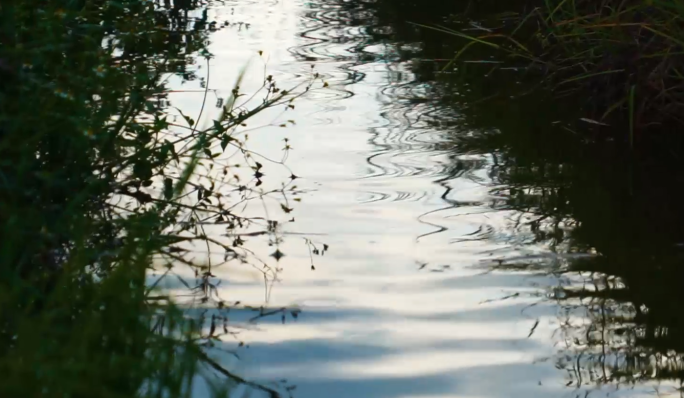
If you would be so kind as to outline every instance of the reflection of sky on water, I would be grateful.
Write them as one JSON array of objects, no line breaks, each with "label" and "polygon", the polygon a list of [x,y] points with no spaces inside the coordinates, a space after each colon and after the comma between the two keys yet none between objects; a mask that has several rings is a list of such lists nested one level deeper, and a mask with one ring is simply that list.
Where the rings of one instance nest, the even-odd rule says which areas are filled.
[{"label": "reflection of sky on water", "polygon": [[[288,236],[282,248],[287,256],[280,262],[284,269],[269,296],[273,307],[296,305],[304,310],[297,321],[280,324],[280,318],[266,319],[241,335],[250,347],[239,349],[242,360],[236,361],[217,351],[212,352],[247,378],[265,381],[285,379],[297,388],[292,394],[302,398],[486,397],[517,397],[584,396],[584,392],[565,387],[569,378],[549,358],[562,349],[558,338],[559,307],[541,302],[536,292],[559,284],[557,277],[484,271],[483,264],[495,263],[498,258],[546,253],[542,247],[529,246],[520,251],[512,225],[517,213],[490,209],[492,183],[488,176],[491,158],[464,154],[459,160],[463,170],[451,170],[454,156],[440,150],[441,135],[424,121],[433,111],[428,103],[408,103],[407,98],[421,94],[421,86],[407,84],[413,78],[406,64],[386,63],[393,49],[384,45],[364,46],[363,28],[334,25],[336,10],[332,4],[283,1],[268,3],[232,1],[211,10],[214,18],[231,22],[231,27],[213,34],[209,87],[228,94],[241,67],[250,63],[242,90],[248,93],[260,87],[264,64],[256,52],[264,51],[265,69],[284,89],[308,78],[312,66],[333,86],[327,90],[317,90],[295,103],[297,109],[280,116],[280,120],[294,119],[297,125],[286,128],[268,127],[250,133],[250,149],[268,157],[280,159],[283,137],[288,137],[294,149],[287,163],[301,178],[298,185],[307,190],[291,215],[297,222],[287,225],[287,231],[307,234],[332,248],[325,256],[316,258],[317,271],[310,271],[308,250],[300,236]],[[258,271],[237,265],[216,270],[224,299],[262,306],[265,287]],[[180,93],[171,96],[172,103],[192,115],[200,111],[202,93]],[[248,239],[248,246],[266,257],[273,250],[265,240]],[[281,112],[274,110],[249,121],[249,127],[268,124]],[[271,184],[287,175],[278,165],[264,165]],[[352,64],[361,53],[369,55],[367,64]],[[235,313],[231,319],[235,322],[247,314]]]}]

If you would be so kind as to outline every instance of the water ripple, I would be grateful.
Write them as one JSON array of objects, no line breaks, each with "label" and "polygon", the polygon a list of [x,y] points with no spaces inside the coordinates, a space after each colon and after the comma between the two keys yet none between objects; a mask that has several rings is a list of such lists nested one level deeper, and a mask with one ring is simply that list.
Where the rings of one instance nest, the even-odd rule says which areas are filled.
[{"label": "water ripple", "polygon": [[[382,25],[374,1],[315,0],[296,4],[297,22],[287,32],[295,37],[280,49],[287,55],[278,66],[281,75],[298,79],[313,68],[331,85],[329,90],[311,92],[293,112],[304,119],[294,127],[292,160],[303,184],[316,185],[291,214],[295,228],[322,234],[331,248],[311,270],[309,249],[288,239],[280,243],[287,254],[278,265],[286,270],[273,295],[276,306],[297,305],[304,309],[296,323],[274,319],[263,324],[263,333],[249,336],[256,359],[251,375],[267,379],[292,377],[297,397],[329,397],[476,396],[504,397],[561,396],[555,367],[533,360],[553,355],[555,348],[549,343],[556,309],[553,305],[533,305],[530,288],[524,302],[505,301],[533,281],[539,285],[553,283],[551,276],[521,276],[483,271],[517,255],[521,263],[537,257],[519,249],[516,241],[530,238],[520,233],[520,213],[498,204],[494,194],[497,154],[477,155],[459,149],[460,114],[437,103],[433,86],[416,77],[415,43],[399,43],[392,38],[393,28]],[[262,281],[247,273],[226,283],[229,296],[258,300]],[[271,254],[273,242],[253,242],[264,246],[256,249]],[[536,335],[530,337],[530,327],[536,328]],[[499,387],[490,380],[504,380]]]}]

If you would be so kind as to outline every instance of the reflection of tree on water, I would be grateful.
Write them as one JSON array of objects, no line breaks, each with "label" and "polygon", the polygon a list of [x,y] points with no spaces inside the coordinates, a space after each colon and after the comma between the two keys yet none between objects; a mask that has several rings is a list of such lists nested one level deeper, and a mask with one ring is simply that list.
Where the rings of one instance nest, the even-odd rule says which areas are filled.
[{"label": "reflection of tree on water", "polygon": [[461,109],[465,126],[448,134],[456,153],[493,153],[494,163],[490,173],[497,187],[490,205],[495,209],[515,212],[513,233],[528,237],[525,242],[545,245],[565,260],[518,260],[494,265],[499,270],[551,273],[559,275],[564,283],[548,295],[561,306],[557,367],[568,370],[572,386],[663,380],[681,380],[684,375],[684,319],[678,310],[684,303],[681,290],[684,231],[681,221],[684,215],[677,198],[684,171],[674,159],[651,157],[647,151],[625,154],[616,143],[605,140],[601,128],[572,116],[571,108],[549,100],[544,93],[517,97],[512,101],[507,97],[521,92],[520,85],[507,84],[513,72],[501,72],[500,77],[482,84],[484,67],[466,68],[450,82],[442,83],[440,90],[457,89],[461,81],[468,81],[474,92],[458,102],[467,105],[498,91],[503,94],[469,107],[455,106]]},{"label": "reflection of tree on water", "polygon": [[[368,62],[362,50],[376,44],[384,44],[392,52],[391,62],[405,62],[417,78],[402,91],[412,93],[411,87],[423,87],[420,97],[403,98],[399,106],[410,107],[428,103],[433,112],[428,118],[433,129],[442,130],[447,142],[438,144],[441,150],[449,151],[452,164],[444,168],[451,178],[458,177],[468,165],[459,160],[463,154],[490,154],[493,159],[490,175],[498,187],[490,204],[493,209],[515,212],[512,233],[525,237],[524,242],[544,245],[560,255],[561,261],[549,260],[503,262],[494,266],[498,270],[555,273],[568,282],[553,290],[548,299],[556,301],[562,309],[557,366],[569,372],[572,386],[659,380],[683,380],[684,374],[684,319],[679,309],[684,303],[680,286],[683,276],[684,211],[678,199],[684,171],[675,159],[651,157],[648,148],[640,148],[630,155],[607,137],[605,128],[573,115],[575,100],[553,101],[550,93],[534,90],[535,77],[524,70],[505,70],[495,64],[459,64],[457,72],[439,73],[458,46],[441,34],[418,29],[406,22],[443,23],[447,14],[464,10],[465,2],[459,5],[443,2],[431,5],[379,0],[374,2],[327,1],[350,15],[337,22],[353,21],[352,26],[365,25],[366,37],[360,47],[359,62]],[[471,1],[468,10],[473,18],[478,10],[495,11],[483,1]],[[468,60],[489,60],[489,54],[474,46]],[[497,8],[514,6],[500,1]]]},{"label": "reflection of tree on water", "polygon": [[516,211],[520,216],[515,225],[516,233],[529,235],[529,243],[543,243],[560,254],[586,253],[595,255],[567,259],[560,264],[547,261],[502,263],[497,269],[552,272],[571,282],[554,290],[550,296],[564,309],[559,332],[562,340],[557,366],[569,371],[572,386],[654,380],[681,380],[684,372],[684,321],[678,308],[684,303],[680,285],[684,271],[681,267],[684,254],[679,245],[684,239],[681,221],[684,216],[677,200],[680,182],[684,176],[681,166],[668,159],[654,159],[645,154],[624,157],[612,142],[584,138],[576,133],[583,123],[565,122],[558,109],[549,108],[538,96],[517,98],[515,106],[507,107],[500,101],[494,101],[494,111],[486,105],[471,108],[464,118],[476,133],[466,137],[460,132],[450,134],[458,151],[496,154],[492,175],[500,186],[491,205],[496,209]]},{"label": "reflection of tree on water", "polygon": [[609,262],[604,256],[595,259],[573,262],[565,273],[585,276],[581,286],[564,288],[556,292],[556,297],[562,297],[560,303],[564,306],[583,310],[584,317],[572,320],[570,316],[561,326],[566,346],[558,361],[559,365],[573,372],[574,382],[578,386],[583,383],[630,382],[671,379],[682,380],[681,317],[677,316],[676,303],[681,301],[681,297],[673,297],[664,277],[660,276],[645,283],[643,279],[633,283],[627,282],[626,276],[608,275],[603,273]]}]

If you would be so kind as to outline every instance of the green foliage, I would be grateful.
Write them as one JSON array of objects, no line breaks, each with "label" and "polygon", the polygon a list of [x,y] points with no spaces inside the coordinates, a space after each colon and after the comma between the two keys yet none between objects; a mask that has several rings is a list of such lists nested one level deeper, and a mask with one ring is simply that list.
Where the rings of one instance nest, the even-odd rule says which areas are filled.
[{"label": "green foliage", "polygon": [[[190,64],[197,55],[205,58],[208,70],[210,55],[207,51],[206,11],[200,18],[190,18],[188,12],[201,6],[195,2],[179,2],[165,7],[146,0],[59,0],[8,0],[0,5],[0,254],[0,397],[186,397],[203,363],[218,368],[201,350],[201,344],[216,338],[213,319],[209,335],[203,322],[187,318],[172,300],[146,285],[149,271],[163,269],[167,275],[180,265],[188,265],[202,283],[200,293],[204,303],[216,298],[207,282],[214,264],[198,264],[188,254],[188,248],[199,244],[225,251],[227,260],[246,259],[250,252],[231,234],[238,228],[260,223],[272,234],[278,221],[246,218],[235,213],[236,206],[291,187],[287,184],[273,191],[262,191],[262,169],[236,131],[246,120],[265,109],[281,105],[285,110],[297,96],[279,88],[270,77],[264,80],[262,102],[249,108],[236,101],[242,96],[237,85],[231,97],[219,105],[219,116],[207,127],[200,127],[191,117],[183,115],[184,123],[174,123],[168,109],[166,80],[172,73],[193,81],[199,68]],[[229,149],[242,156],[242,163],[255,171],[250,179],[242,180],[229,164],[219,159]],[[223,241],[205,234],[205,225],[224,226],[228,238]]]},{"label": "green foliage", "polygon": [[[635,139],[634,132],[647,129],[662,131],[682,124],[684,111],[684,27],[682,20],[684,5],[682,1],[637,0],[623,1],[553,0],[507,3],[483,1],[471,1],[466,13],[453,16],[449,27],[441,25],[430,27],[466,41],[450,64],[487,59],[493,54],[507,66],[513,66],[541,72],[540,79],[560,97],[574,96],[583,99],[585,115],[593,120],[617,125],[625,139],[631,142]],[[487,8],[487,14],[473,15],[473,8]],[[474,18],[481,27],[473,32]],[[473,51],[477,46],[484,46],[481,50]]]}]

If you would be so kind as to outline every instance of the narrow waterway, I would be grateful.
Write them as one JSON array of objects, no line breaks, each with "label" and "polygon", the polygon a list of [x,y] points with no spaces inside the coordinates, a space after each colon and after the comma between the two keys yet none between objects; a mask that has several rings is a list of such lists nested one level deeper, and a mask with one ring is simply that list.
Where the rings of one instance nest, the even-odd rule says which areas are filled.
[{"label": "narrow waterway", "polygon": [[[579,244],[562,238],[575,228],[571,211],[557,218],[539,215],[534,204],[515,206],[520,190],[578,208],[571,194],[545,192],[571,168],[567,159],[542,173],[542,178],[516,185],[514,171],[539,169],[510,161],[509,144],[467,146],[479,131],[465,127],[458,110],[433,99],[440,88],[419,72],[439,70],[443,65],[418,59],[429,42],[397,40],[391,27],[382,25],[375,3],[328,0],[226,1],[209,9],[210,19],[229,25],[211,35],[213,57],[209,63],[209,87],[224,95],[231,91],[242,66],[249,65],[240,89],[248,93],[260,87],[265,74],[273,76],[281,88],[289,88],[318,73],[330,87],[319,87],[296,101],[294,110],[259,115],[251,124],[265,126],[249,134],[249,148],[268,158],[281,159],[284,137],[293,146],[286,164],[299,178],[296,185],[304,192],[287,217],[296,220],[286,225],[277,281],[265,284],[261,273],[244,265],[215,269],[222,297],[256,306],[301,308],[298,318],[265,317],[211,353],[246,379],[261,381],[297,398],[538,397],[605,395],[645,396],[673,389],[652,383],[630,384],[629,379],[660,379],[658,361],[634,347],[631,331],[618,333],[604,321],[633,315],[635,305],[620,303],[608,296],[599,304],[578,293],[572,300],[567,297],[573,286],[595,283],[590,291],[623,287],[625,283],[596,267],[570,269],[575,262],[589,263],[599,255],[592,242]],[[170,97],[172,103],[189,112],[200,110],[203,94],[198,83]],[[267,239],[248,239],[248,247],[273,262]],[[313,271],[306,238],[329,251],[316,257]],[[265,174],[276,179],[289,175],[280,165],[266,163]],[[242,387],[236,389],[235,395],[264,393]],[[597,202],[595,213],[586,216],[598,220],[602,204]],[[596,327],[597,314],[604,316],[603,329]],[[220,350],[235,350],[240,360]],[[638,321],[623,321],[621,325],[639,325]],[[550,205],[559,214],[566,210]]]}]

